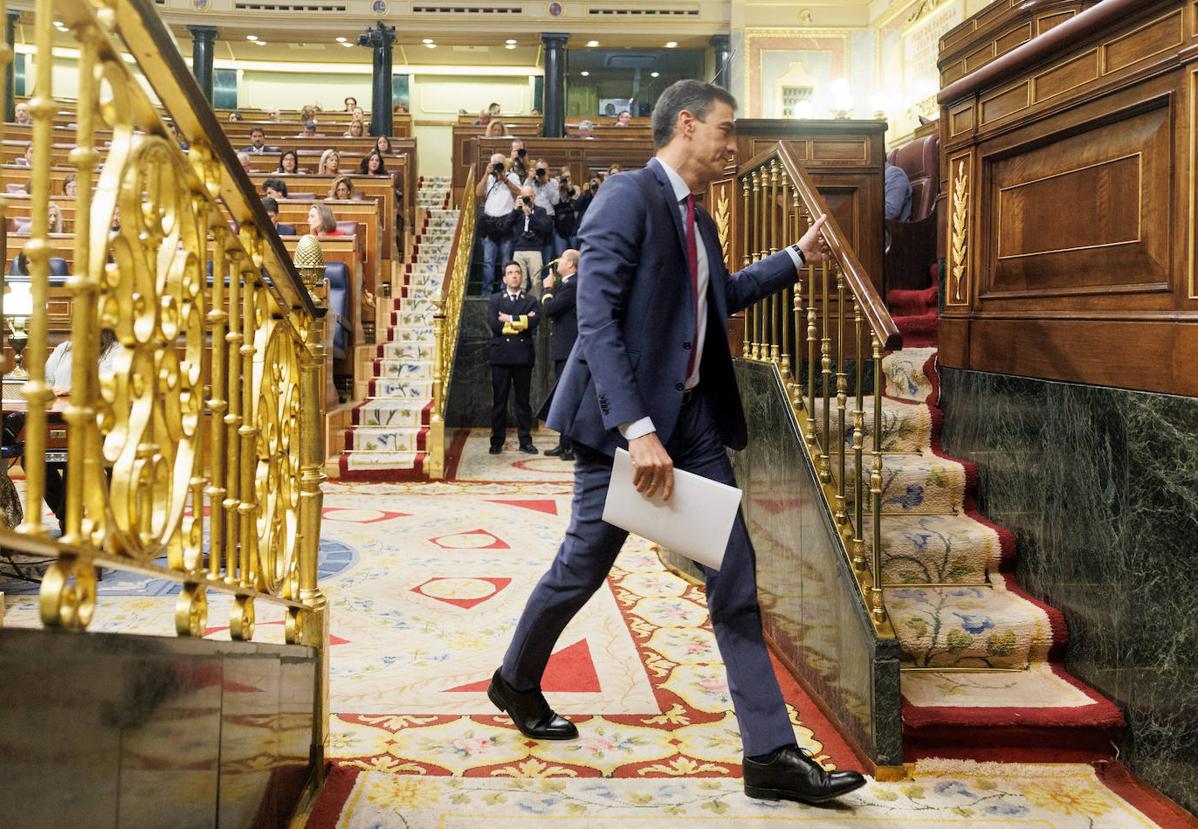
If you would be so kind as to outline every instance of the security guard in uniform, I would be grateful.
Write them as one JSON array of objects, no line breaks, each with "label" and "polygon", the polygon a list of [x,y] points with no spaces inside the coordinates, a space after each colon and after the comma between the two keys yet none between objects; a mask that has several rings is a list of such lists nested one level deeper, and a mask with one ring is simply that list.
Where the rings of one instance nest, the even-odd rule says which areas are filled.
[{"label": "security guard in uniform", "polygon": [[513,261],[505,264],[503,270],[504,289],[492,295],[489,301],[488,323],[493,333],[489,351],[489,360],[492,371],[493,401],[491,424],[490,454],[498,454],[503,450],[506,428],[508,394],[514,385],[515,405],[520,450],[529,454],[538,453],[531,439],[533,420],[530,402],[531,371],[535,361],[534,332],[540,320],[540,305],[536,298],[523,292],[524,273],[520,264]]},{"label": "security guard in uniform", "polygon": [[[557,265],[557,279],[551,271],[543,283],[542,310],[551,321],[549,352],[554,364],[555,378],[560,377],[577,337],[576,286],[579,251],[567,248],[562,254]],[[562,434],[556,447],[545,450],[544,455],[555,455],[566,461],[574,461],[573,447],[570,438]]]}]

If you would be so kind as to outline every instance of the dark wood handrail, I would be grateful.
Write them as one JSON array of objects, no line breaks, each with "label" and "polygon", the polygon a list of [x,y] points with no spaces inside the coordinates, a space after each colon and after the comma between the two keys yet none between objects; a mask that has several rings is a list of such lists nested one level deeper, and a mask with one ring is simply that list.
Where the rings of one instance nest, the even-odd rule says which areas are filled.
[{"label": "dark wood handrail", "polygon": [[759,154],[740,169],[747,171],[760,166],[762,162],[776,153],[804,203],[813,216],[827,214],[823,235],[834,258],[839,265],[847,286],[861,308],[865,321],[886,350],[898,350],[902,348],[902,337],[882,298],[878,294],[844,233],[829,210],[824,200],[787,144],[779,141],[776,147]]},{"label": "dark wood handrail", "polygon": [[942,89],[937,96],[938,103],[946,105],[970,96],[983,89],[992,87],[1023,72],[1046,59],[1064,54],[1071,48],[1108,27],[1116,21],[1125,22],[1153,9],[1142,0],[1104,0],[1096,5],[1080,13],[1043,34],[1032,39],[999,58]]}]

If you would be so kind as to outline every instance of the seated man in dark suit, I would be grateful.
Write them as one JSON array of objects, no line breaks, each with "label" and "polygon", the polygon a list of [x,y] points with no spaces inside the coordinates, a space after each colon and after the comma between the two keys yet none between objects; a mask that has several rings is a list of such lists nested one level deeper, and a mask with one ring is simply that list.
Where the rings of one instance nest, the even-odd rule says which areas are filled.
[{"label": "seated man in dark suit", "polygon": [[265,211],[280,236],[288,235],[292,236],[296,235],[296,230],[293,225],[285,224],[280,224],[278,220],[278,202],[272,197],[267,196],[262,199],[262,203]]},{"label": "seated man in dark suit", "polygon": [[276,147],[267,146],[265,142],[265,136],[263,128],[255,126],[251,131],[251,144],[242,150],[249,154],[258,154],[279,152]]},{"label": "seated man in dark suit", "polygon": [[[552,271],[543,281],[542,310],[551,321],[550,344],[550,357],[554,364],[555,378],[560,378],[577,336],[576,286],[579,251],[567,248],[558,261],[556,278]],[[563,432],[556,447],[545,450],[544,455],[555,455],[566,461],[574,461],[573,447],[570,438]]]},{"label": "seated man in dark suit", "polygon": [[533,333],[540,321],[538,300],[520,289],[525,279],[523,270],[518,262],[507,262],[503,270],[504,289],[492,295],[489,301],[488,323],[493,333],[489,351],[489,360],[492,372],[493,402],[491,421],[490,454],[500,454],[505,440],[508,392],[515,387],[515,406],[520,450],[529,454],[538,453],[530,437],[533,421],[530,398],[532,368],[535,361],[535,344]]}]

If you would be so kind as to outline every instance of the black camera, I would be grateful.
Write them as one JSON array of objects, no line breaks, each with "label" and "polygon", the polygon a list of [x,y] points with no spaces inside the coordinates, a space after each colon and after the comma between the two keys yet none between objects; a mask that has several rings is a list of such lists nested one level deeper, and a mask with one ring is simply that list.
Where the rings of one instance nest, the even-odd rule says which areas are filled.
[{"label": "black camera", "polygon": [[546,170],[542,168],[537,168],[534,174],[539,178],[544,178],[546,175]]},{"label": "black camera", "polygon": [[599,188],[599,183],[596,181],[591,181],[590,185],[590,189],[594,194]]},{"label": "black camera", "polygon": [[524,205],[531,205],[532,201],[532,198],[528,196],[522,196],[521,199]]},{"label": "black camera", "polygon": [[520,158],[524,158],[526,156],[527,152],[525,148],[522,147],[517,150],[517,154]]},{"label": "black camera", "polygon": [[503,163],[496,163],[493,167],[495,174],[500,177],[503,177],[504,173],[504,167]]},{"label": "black camera", "polygon": [[396,36],[394,26],[385,26],[382,21],[377,21],[374,27],[368,29],[363,33],[359,35],[356,42],[358,46],[373,48],[379,48],[394,42]]}]

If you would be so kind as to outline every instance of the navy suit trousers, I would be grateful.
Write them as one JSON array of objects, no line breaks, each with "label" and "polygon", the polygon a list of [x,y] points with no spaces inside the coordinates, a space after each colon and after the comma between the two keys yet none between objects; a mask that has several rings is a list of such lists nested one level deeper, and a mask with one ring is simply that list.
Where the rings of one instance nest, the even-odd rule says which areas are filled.
[{"label": "navy suit trousers", "polygon": [[[612,458],[576,443],[575,480],[571,521],[553,564],[533,590],[502,664],[502,676],[513,687],[522,691],[538,687],[553,648],[566,625],[603,584],[628,533],[601,520],[611,474]],[[722,568],[718,572],[705,568],[707,602],[719,650],[725,663],[732,700],[738,720],[745,754],[753,757],[796,742],[764,640],[757,592],[755,555],[742,514],[738,513],[728,544]],[[736,485],[730,461],[717,431],[709,402],[701,392],[680,413],[678,424],[666,447],[676,467],[725,484]]]}]

